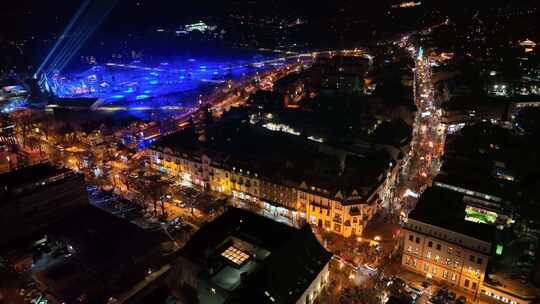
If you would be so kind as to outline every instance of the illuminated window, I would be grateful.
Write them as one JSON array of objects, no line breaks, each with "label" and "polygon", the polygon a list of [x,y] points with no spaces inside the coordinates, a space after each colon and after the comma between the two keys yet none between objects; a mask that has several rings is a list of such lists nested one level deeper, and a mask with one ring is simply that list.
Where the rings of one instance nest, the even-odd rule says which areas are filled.
[{"label": "illuminated window", "polygon": [[225,251],[220,254],[228,260],[239,266],[243,264],[248,260],[249,260],[250,256],[246,253],[233,246],[228,247]]}]

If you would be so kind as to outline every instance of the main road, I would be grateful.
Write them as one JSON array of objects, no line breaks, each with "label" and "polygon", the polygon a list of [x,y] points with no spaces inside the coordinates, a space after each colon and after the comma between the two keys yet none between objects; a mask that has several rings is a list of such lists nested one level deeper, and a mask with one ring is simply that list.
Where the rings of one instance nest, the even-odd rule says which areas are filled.
[{"label": "main road", "polygon": [[414,75],[414,101],[418,109],[414,124],[412,138],[409,152],[400,163],[401,172],[389,181],[384,192],[385,204],[392,212],[406,216],[415,205],[418,197],[432,181],[437,174],[441,164],[441,159],[444,153],[444,147],[446,135],[446,128],[442,122],[442,111],[439,103],[435,97],[435,91],[432,81],[431,59],[425,55],[421,47],[412,53],[415,62]]}]

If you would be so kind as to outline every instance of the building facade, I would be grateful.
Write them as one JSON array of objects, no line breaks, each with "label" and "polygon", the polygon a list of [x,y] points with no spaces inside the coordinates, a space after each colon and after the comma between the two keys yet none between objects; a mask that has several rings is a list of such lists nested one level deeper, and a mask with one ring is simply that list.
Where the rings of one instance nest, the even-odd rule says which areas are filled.
[{"label": "building facade", "polygon": [[341,190],[336,192],[309,185],[307,182],[295,182],[284,179],[277,179],[262,175],[243,165],[228,159],[211,158],[203,153],[185,153],[158,146],[154,146],[147,151],[151,166],[157,170],[165,172],[177,178],[182,185],[224,194],[240,202],[240,206],[247,208],[257,208],[267,215],[287,218],[292,224],[300,224],[306,221],[315,226],[346,237],[361,235],[367,223],[376,212],[378,206],[376,201],[372,199],[380,189],[376,189],[367,200],[359,195],[355,189],[348,195],[344,195]]},{"label": "building facade", "polygon": [[[453,231],[412,219],[408,219],[403,228],[403,244],[402,267],[413,272],[423,275],[428,279],[436,280],[468,294],[472,297],[490,301],[494,303],[517,304],[526,304],[533,303],[537,298],[536,289],[499,275],[495,273],[498,283],[496,284],[486,274],[487,265],[494,250],[491,243]],[[490,276],[495,275],[491,272]]]},{"label": "building facade", "polygon": [[411,219],[404,224],[404,234],[402,266],[409,270],[423,275],[427,278],[443,282],[448,285],[464,291],[472,295],[477,295],[485,276],[487,265],[491,251],[491,243],[435,226]]},{"label": "building facade", "polygon": [[326,230],[326,231],[336,233],[348,237],[362,234],[364,228],[375,213],[378,205],[374,202],[371,203],[365,202],[360,198],[356,199],[357,193],[353,192],[351,197],[345,198],[340,191],[332,197],[329,192],[315,187],[309,187],[304,183],[302,183],[298,192],[298,203],[300,211],[305,209],[306,219],[310,224]]}]

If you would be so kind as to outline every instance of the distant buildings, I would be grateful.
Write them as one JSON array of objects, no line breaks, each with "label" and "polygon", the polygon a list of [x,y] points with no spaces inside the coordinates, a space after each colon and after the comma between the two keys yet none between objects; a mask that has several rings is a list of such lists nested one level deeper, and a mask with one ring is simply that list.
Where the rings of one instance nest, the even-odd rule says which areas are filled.
[{"label": "distant buildings", "polygon": [[443,104],[443,123],[447,126],[450,133],[452,133],[466,125],[484,121],[504,122],[509,120],[509,110],[511,106],[509,102],[495,97],[465,96],[455,96]]},{"label": "distant buildings", "polygon": [[18,143],[15,134],[15,124],[10,120],[6,118],[0,117],[0,173],[6,172],[11,170],[18,165],[18,160],[17,155],[14,151],[14,146]]},{"label": "distant buildings", "polygon": [[203,33],[210,30],[215,29],[215,27],[209,26],[204,22],[200,21],[195,23],[185,25],[185,31],[189,32],[196,31]]},{"label": "distant buildings", "polygon": [[311,70],[313,82],[319,84],[324,92],[332,92],[332,91],[349,94],[364,94],[365,90],[364,79],[370,68],[371,63],[369,58],[363,56],[341,55],[337,55],[329,58],[322,57],[317,59]]},{"label": "distant buildings", "polygon": [[282,96],[283,96],[283,105],[288,108],[296,108],[300,107],[300,101],[306,96],[307,92],[305,75],[300,73],[293,73],[276,81],[273,86],[273,91]]},{"label": "distant buildings", "polygon": [[14,145],[17,143],[15,133],[15,124],[11,121],[6,119],[2,119],[1,121],[0,119],[0,149],[4,146]]},{"label": "distant buildings", "polygon": [[392,5],[392,8],[410,8],[422,5],[422,2],[418,1],[410,1],[408,2],[402,2],[398,4]]},{"label": "distant buildings", "polygon": [[186,304],[190,299],[197,298],[198,302],[212,304],[231,303],[314,303],[321,292],[329,283],[329,262],[332,255],[323,248],[307,226],[301,229],[293,228],[240,209],[232,208],[215,220],[200,229],[181,251],[177,264],[170,275],[171,286]]},{"label": "distant buildings", "polygon": [[0,246],[24,239],[52,224],[57,222],[70,215],[80,207],[88,204],[88,200],[83,175],[75,173],[67,169],[59,169],[47,164],[39,164],[0,175],[0,230],[3,231],[0,241]]}]

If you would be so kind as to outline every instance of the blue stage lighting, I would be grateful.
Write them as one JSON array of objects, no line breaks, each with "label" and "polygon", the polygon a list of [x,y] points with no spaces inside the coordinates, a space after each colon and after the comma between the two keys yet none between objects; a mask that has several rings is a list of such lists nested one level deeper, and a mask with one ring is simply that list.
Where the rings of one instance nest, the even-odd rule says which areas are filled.
[{"label": "blue stage lighting", "polygon": [[136,100],[141,100],[146,99],[151,97],[151,96],[144,94],[136,96]]}]

